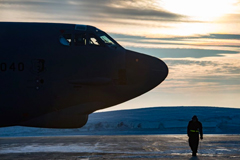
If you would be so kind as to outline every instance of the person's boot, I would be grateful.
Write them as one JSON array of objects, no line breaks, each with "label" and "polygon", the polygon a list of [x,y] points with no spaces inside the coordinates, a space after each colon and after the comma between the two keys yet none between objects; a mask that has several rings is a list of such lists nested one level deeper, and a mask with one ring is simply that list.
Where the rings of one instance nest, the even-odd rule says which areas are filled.
[{"label": "person's boot", "polygon": [[192,156],[196,156],[196,152],[192,152]]}]

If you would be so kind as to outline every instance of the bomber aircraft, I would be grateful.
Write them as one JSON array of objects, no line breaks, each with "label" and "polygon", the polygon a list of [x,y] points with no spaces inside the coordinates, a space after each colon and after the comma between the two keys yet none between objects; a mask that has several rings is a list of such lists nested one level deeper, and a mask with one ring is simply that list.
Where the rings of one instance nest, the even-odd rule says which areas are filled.
[{"label": "bomber aircraft", "polygon": [[161,83],[168,76],[168,68],[166,64],[158,58],[139,53],[125,49],[106,33],[100,29],[87,25],[52,23],[1,22],[0,23],[0,82],[1,86],[0,93],[0,127],[15,126],[24,126],[50,128],[79,128],[85,125],[88,119],[88,115],[97,110],[113,106],[134,98],[149,91]]}]

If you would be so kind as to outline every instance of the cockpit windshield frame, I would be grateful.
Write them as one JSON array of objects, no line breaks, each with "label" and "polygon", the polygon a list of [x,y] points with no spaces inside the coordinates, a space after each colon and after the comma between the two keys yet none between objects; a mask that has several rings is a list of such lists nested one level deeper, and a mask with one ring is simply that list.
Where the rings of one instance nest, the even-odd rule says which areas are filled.
[{"label": "cockpit windshield frame", "polygon": [[103,31],[94,27],[90,26],[81,25],[77,25],[75,26],[75,30],[74,32],[70,31],[62,33],[59,38],[60,43],[64,46],[69,46],[67,47],[74,46],[72,47],[78,46],[82,46],[82,47],[86,46],[103,47],[107,47],[113,49],[117,49],[123,48],[122,46],[118,44],[115,40],[106,33]]}]

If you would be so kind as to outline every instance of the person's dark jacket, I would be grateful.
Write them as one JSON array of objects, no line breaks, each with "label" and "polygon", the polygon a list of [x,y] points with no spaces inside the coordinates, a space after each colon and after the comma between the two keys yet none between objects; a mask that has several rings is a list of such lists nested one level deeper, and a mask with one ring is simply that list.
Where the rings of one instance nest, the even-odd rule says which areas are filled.
[{"label": "person's dark jacket", "polygon": [[189,138],[191,135],[189,134],[193,133],[195,132],[191,132],[191,130],[196,131],[198,131],[200,134],[201,139],[203,139],[202,124],[202,123],[197,120],[195,121],[191,120],[191,122],[190,120],[187,128],[187,133]]}]

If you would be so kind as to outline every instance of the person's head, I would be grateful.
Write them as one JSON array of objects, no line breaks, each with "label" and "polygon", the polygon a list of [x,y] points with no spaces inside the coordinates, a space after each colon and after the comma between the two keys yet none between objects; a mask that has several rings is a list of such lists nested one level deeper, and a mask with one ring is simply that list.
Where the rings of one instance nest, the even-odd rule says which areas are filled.
[{"label": "person's head", "polygon": [[198,119],[196,115],[195,114],[192,118],[193,121],[198,121]]}]

